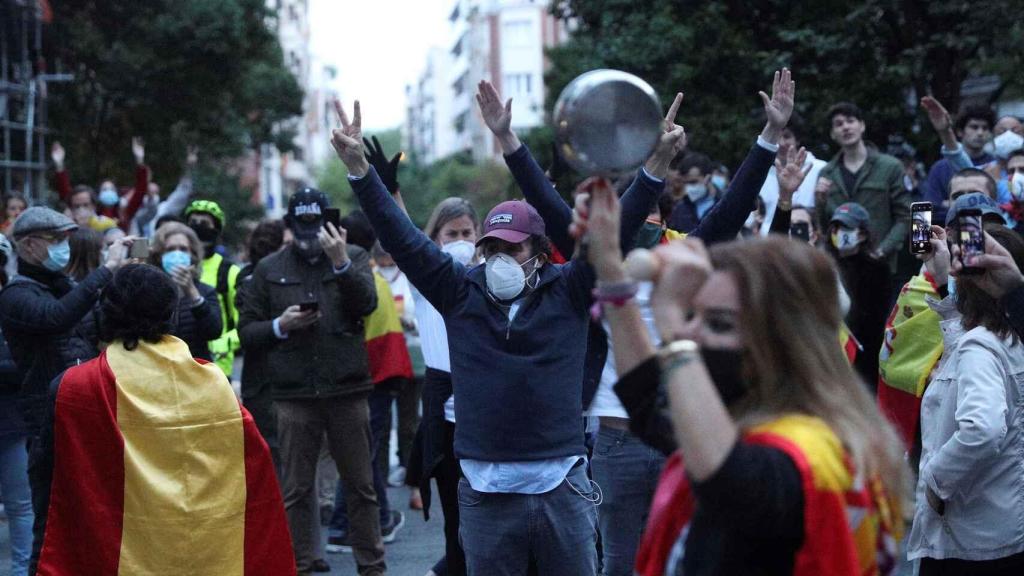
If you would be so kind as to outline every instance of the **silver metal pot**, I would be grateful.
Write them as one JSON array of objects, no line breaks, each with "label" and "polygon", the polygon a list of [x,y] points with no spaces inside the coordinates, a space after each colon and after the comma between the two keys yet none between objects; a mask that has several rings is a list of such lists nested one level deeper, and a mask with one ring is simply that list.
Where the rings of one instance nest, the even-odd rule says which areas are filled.
[{"label": "silver metal pot", "polygon": [[617,70],[599,69],[584,73],[567,85],[557,100],[553,115],[555,135],[559,150],[564,160],[577,171],[585,175],[610,176],[636,169],[644,163],[655,147],[662,131],[662,112],[660,102],[653,88],[639,77]]}]

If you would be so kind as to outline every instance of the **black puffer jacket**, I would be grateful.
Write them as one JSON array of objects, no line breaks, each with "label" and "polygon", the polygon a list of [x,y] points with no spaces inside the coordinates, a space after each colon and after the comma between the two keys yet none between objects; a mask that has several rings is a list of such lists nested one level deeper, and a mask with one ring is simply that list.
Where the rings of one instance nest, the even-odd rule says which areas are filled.
[{"label": "black puffer jacket", "polygon": [[35,434],[41,421],[42,412],[50,382],[66,368],[89,360],[97,355],[94,343],[87,341],[76,329],[96,304],[100,290],[108,284],[113,276],[109,269],[102,267],[92,273],[77,285],[64,273],[55,273],[19,260],[19,274],[0,293],[0,324],[14,358],[22,375],[21,399],[31,434]]}]

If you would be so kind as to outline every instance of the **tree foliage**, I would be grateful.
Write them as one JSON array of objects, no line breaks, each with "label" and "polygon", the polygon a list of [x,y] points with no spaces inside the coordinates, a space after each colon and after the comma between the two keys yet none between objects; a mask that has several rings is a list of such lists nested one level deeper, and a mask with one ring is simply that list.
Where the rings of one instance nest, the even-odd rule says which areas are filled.
[{"label": "tree foliage", "polygon": [[[55,16],[44,45],[51,67],[75,74],[73,83],[51,85],[50,126],[68,151],[68,165],[74,182],[94,183],[111,176],[119,182],[129,182],[132,168],[130,137],[140,135],[146,142],[147,161],[157,181],[168,191],[178,176],[187,143],[198,144],[206,170],[218,170],[222,160],[239,156],[246,149],[256,149],[260,143],[273,142],[286,150],[290,145],[291,133],[278,127],[302,113],[302,90],[285,65],[273,27],[275,21],[264,0],[148,0],[144,3],[124,0],[65,0],[54,4]],[[208,177],[205,181],[211,188],[199,192],[234,205],[237,198],[218,198],[222,194],[249,196],[234,183]]]},{"label": "tree foliage", "polygon": [[[769,90],[772,70],[791,66],[797,85],[797,113],[806,122],[805,144],[829,143],[824,114],[831,104],[842,99],[857,103],[867,114],[868,138],[883,147],[891,134],[911,135],[918,113],[916,100],[930,92],[954,111],[959,107],[961,82],[973,73],[1018,71],[1004,76],[1008,89],[1020,91],[1024,52],[1010,47],[1024,45],[1024,24],[1005,15],[1020,11],[1015,0],[993,0],[984,3],[944,0],[862,0],[853,3],[834,0],[795,3],[781,0],[736,1],[654,0],[555,0],[551,9],[558,17],[574,19],[577,27],[566,44],[549,50],[551,66],[546,76],[549,110],[564,86],[575,76],[587,70],[606,66],[632,72],[652,83],[667,108],[677,90],[687,94],[680,115],[694,146],[734,166],[764,121],[757,90]],[[926,149],[931,152],[934,142],[928,139]]]},{"label": "tree foliage", "polygon": [[[506,167],[492,161],[476,164],[468,154],[457,154],[428,165],[421,164],[407,152],[399,166],[398,178],[404,202],[412,220],[421,228],[425,225],[434,207],[442,200],[451,196],[460,196],[470,201],[480,214],[484,214],[501,201],[513,198],[518,192]],[[335,159],[330,159],[325,164],[318,178],[318,187],[332,198],[332,202],[346,211],[357,207],[347,180],[347,172],[343,164]],[[402,140],[398,129],[376,133],[386,154],[393,154],[400,150]]]}]

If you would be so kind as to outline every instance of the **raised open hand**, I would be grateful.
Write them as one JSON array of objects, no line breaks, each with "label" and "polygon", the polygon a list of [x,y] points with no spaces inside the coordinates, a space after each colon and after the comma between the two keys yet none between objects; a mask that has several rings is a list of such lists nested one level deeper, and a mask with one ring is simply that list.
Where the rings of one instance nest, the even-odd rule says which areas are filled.
[{"label": "raised open hand", "polygon": [[131,145],[134,158],[137,165],[140,165],[144,163],[145,155],[145,148],[143,139],[137,136],[132,138]]},{"label": "raised open hand", "polygon": [[389,160],[386,156],[380,143],[376,136],[372,136],[372,142],[364,137],[362,139],[366,149],[365,154],[367,160],[376,170],[383,183],[390,193],[394,194],[399,191],[399,184],[397,178],[398,167],[402,156],[401,152],[397,153]]},{"label": "raised open hand", "polygon": [[779,189],[779,201],[791,201],[792,197],[807,176],[812,166],[804,166],[807,156],[807,151],[802,146],[798,151],[790,146],[786,151],[785,158],[777,157],[775,161],[776,172]]},{"label": "raised open hand", "polygon": [[198,162],[198,148],[195,144],[191,144],[187,146],[187,151],[186,162],[189,167],[194,167]]},{"label": "raised open hand", "polygon": [[55,141],[51,148],[51,157],[57,170],[62,172],[66,154],[64,149],[58,141]]},{"label": "raised open hand", "polygon": [[511,109],[512,99],[510,98],[503,104],[500,96],[492,84],[486,80],[481,80],[478,85],[478,91],[476,98],[483,120],[490,130],[499,137],[511,131]]},{"label": "raised open hand", "polygon": [[340,100],[335,99],[334,106],[341,127],[333,130],[331,142],[339,158],[346,166],[353,176],[361,178],[368,172],[369,165],[364,155],[361,128],[361,109],[359,100],[354,101],[353,118],[350,122]]},{"label": "raised open hand", "polygon": [[952,125],[950,115],[943,105],[934,98],[930,96],[926,96],[921,99],[921,105],[926,111],[930,122],[935,130],[939,132],[950,129]]},{"label": "raised open hand", "polygon": [[[790,119],[794,107],[795,83],[791,78],[791,71],[787,68],[783,68],[782,72],[776,71],[774,77],[771,98],[764,91],[758,92],[763,102],[768,124],[773,133],[780,135]],[[772,143],[776,142],[777,140],[768,140]]]}]

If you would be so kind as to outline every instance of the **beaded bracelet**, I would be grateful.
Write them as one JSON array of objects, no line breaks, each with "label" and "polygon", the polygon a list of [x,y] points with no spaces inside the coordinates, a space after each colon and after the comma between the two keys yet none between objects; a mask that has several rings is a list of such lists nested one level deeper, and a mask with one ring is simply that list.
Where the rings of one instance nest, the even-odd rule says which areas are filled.
[{"label": "beaded bracelet", "polygon": [[625,282],[607,283],[600,283],[592,291],[592,295],[594,299],[594,304],[590,310],[591,316],[595,321],[600,319],[602,315],[601,304],[610,304],[618,308],[620,308],[635,297],[638,291],[638,283],[631,281],[623,281]]}]

